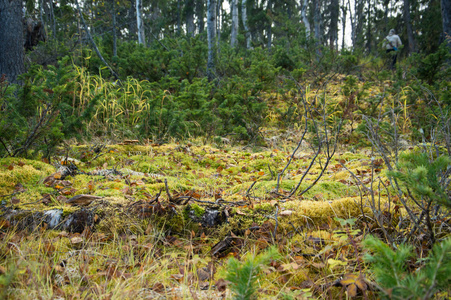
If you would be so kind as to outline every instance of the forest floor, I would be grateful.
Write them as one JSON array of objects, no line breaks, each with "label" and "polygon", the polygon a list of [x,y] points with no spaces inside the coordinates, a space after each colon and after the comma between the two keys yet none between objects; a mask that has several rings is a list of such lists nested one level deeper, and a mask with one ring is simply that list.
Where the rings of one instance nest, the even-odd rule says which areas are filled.
[{"label": "forest floor", "polygon": [[[320,152],[314,142],[303,141],[294,153],[303,132],[262,128],[267,144],[266,148],[232,145],[225,139],[215,144],[208,144],[199,139],[181,143],[156,144],[149,141],[125,141],[110,145],[102,143],[85,145],[67,142],[50,161],[44,159],[0,158],[0,197],[1,205],[0,230],[0,299],[230,299],[240,284],[240,276],[247,265],[252,271],[255,282],[247,284],[250,290],[255,289],[259,299],[376,298],[374,281],[363,259],[365,252],[360,243],[368,234],[382,237],[387,231],[409,231],[409,226],[402,227],[408,217],[396,198],[386,196],[391,194],[383,160],[368,148],[340,147],[328,163],[325,149]],[[272,246],[273,255],[266,263],[259,255]],[[375,206],[383,215],[377,223],[373,213]],[[342,129],[352,139],[352,127]]]},{"label": "forest floor", "polygon": [[[305,172],[315,153],[306,145],[296,153],[280,182],[276,195],[277,177],[292,156],[291,152],[275,149],[255,152],[250,149],[226,146],[221,148],[187,143],[183,144],[150,145],[68,146],[65,156],[60,156],[56,162],[59,168],[42,161],[14,158],[2,159],[0,166],[0,195],[11,195],[3,198],[2,228],[17,228],[2,233],[0,272],[12,279],[7,298],[107,298],[216,299],[227,296],[227,263],[229,256],[244,260],[271,245],[276,245],[282,257],[262,267],[263,276],[258,281],[258,292],[263,296],[281,298],[306,297],[314,293],[342,294],[348,285],[339,284],[344,275],[360,282],[359,288],[367,290],[366,278],[356,276],[362,268],[362,252],[358,244],[367,230],[370,210],[350,171],[366,183],[382,173],[381,162],[371,158],[371,152],[363,150],[358,153],[338,152],[318,183],[302,196],[285,196],[306,175],[298,191],[308,187],[318,176],[321,170],[320,163]],[[354,226],[342,226],[339,221],[353,219]],[[70,175],[65,176],[65,166],[76,166]],[[379,200],[384,206],[383,192]]]}]

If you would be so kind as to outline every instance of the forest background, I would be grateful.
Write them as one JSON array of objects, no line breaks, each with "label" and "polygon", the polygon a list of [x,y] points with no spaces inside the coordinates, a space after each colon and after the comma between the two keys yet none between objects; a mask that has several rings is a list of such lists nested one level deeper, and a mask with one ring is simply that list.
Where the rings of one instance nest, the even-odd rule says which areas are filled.
[{"label": "forest background", "polygon": [[[408,296],[446,298],[450,291],[450,199],[451,149],[450,114],[451,0],[364,1],[316,0],[236,0],[36,1],[0,0],[0,83],[1,233],[5,241],[0,254],[0,284],[4,295],[12,298],[44,292],[51,297],[158,297],[202,297],[197,294],[202,289],[243,300],[258,297],[296,298],[381,297],[404,299]],[[62,255],[48,244],[75,250],[78,276],[75,280],[65,273]],[[399,61],[393,70],[388,67],[393,54],[387,54],[384,39],[393,28],[405,44],[396,52]],[[105,198],[127,212],[128,223],[99,226],[99,219],[124,218],[102,206],[92,205]],[[323,204],[335,218],[313,217],[312,207],[301,207],[310,201]],[[48,217],[48,207],[61,213],[56,226]],[[75,217],[89,210],[88,216],[76,226],[68,225]],[[211,211],[218,211],[221,220],[203,223]],[[151,277],[155,263],[159,258],[162,278]],[[39,229],[44,227],[70,232],[54,236]],[[341,172],[349,176],[324,180],[325,175]],[[157,166],[138,153],[164,160]],[[34,245],[22,233],[29,230],[39,243]],[[94,250],[102,254],[87,263],[86,256]],[[179,293],[180,283],[188,286],[188,296]],[[105,188],[101,180],[117,182],[117,186]],[[128,257],[104,263],[101,257],[118,257]],[[231,189],[230,175],[242,190]],[[186,249],[187,255],[180,258],[174,249]],[[27,165],[37,173],[23,175]],[[164,218],[175,218],[174,225],[163,222]],[[29,252],[24,254],[20,242],[28,245]],[[85,196],[83,204],[73,202],[81,195]],[[104,175],[108,167],[116,179]],[[190,173],[181,178],[176,169]],[[226,270],[215,278],[217,267]],[[228,262],[216,258],[234,256]],[[44,249],[44,258],[34,257]],[[335,210],[340,202],[343,214]],[[101,173],[104,179],[91,179]],[[306,249],[298,243],[312,244]],[[277,217],[284,212],[287,219]]]}]

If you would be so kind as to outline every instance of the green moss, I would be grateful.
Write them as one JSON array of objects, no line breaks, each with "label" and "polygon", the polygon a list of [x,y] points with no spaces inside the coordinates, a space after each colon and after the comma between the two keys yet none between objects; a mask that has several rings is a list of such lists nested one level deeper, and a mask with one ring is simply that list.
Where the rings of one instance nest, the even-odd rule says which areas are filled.
[{"label": "green moss", "polygon": [[195,216],[199,218],[200,218],[204,215],[205,211],[206,210],[202,207],[196,204],[191,204],[190,206],[189,204],[189,209],[194,211]]},{"label": "green moss", "polygon": [[[42,162],[20,158],[4,158],[0,160],[0,195],[3,195],[12,193],[16,184],[20,183],[27,189],[33,189],[37,186],[38,182],[54,172],[56,171],[53,166]],[[12,170],[7,169],[12,166]]]}]

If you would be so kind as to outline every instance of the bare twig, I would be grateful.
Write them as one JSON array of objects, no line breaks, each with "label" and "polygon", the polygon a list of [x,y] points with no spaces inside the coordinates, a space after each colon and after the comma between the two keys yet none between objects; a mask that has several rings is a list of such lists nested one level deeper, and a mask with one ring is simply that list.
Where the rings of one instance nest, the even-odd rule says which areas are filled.
[{"label": "bare twig", "polygon": [[166,177],[164,180],[166,193],[167,193],[169,201],[174,201],[174,199],[172,198],[170,193],[169,190],[167,182],[167,181]]}]

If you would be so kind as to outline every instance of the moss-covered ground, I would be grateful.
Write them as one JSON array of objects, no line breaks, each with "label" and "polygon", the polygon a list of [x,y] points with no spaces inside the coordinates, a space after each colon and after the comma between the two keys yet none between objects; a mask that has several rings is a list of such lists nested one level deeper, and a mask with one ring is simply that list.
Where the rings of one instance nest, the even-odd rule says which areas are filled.
[{"label": "moss-covered ground", "polygon": [[[389,199],[386,171],[380,158],[358,141],[352,123],[343,126],[343,142],[327,166],[325,152],[321,151],[312,167],[308,167],[315,157],[315,145],[304,142],[280,177],[302,135],[302,126],[295,124],[290,131],[277,129],[277,119],[272,127],[260,128],[266,143],[265,147],[248,146],[244,144],[209,144],[200,139],[177,143],[155,144],[145,141],[130,144],[94,145],[67,144],[50,162],[38,159],[0,158],[0,299],[227,299],[233,297],[225,279],[228,273],[227,262],[231,256],[243,261],[247,255],[257,254],[274,244],[282,257],[262,267],[262,275],[257,282],[258,298],[275,299],[341,298],[351,296],[344,285],[337,284],[345,275],[366,274],[360,242],[367,233],[382,236],[391,230],[407,230],[407,214],[394,199]],[[51,226],[46,214],[50,211],[62,211],[60,222],[65,224],[72,216],[87,215],[75,229]],[[371,277],[352,294],[364,298],[377,298],[370,287]],[[67,202],[77,195],[99,196],[83,206]],[[388,218],[376,222],[371,205]],[[337,106],[344,96],[336,94],[331,104]],[[64,177],[64,168],[70,166],[75,172]],[[280,109],[288,109],[284,103],[273,103]],[[371,187],[371,192],[361,184]],[[384,222],[384,228],[377,227]]]},{"label": "moss-covered ground", "polygon": [[[348,255],[353,255],[353,250],[344,244],[325,252],[321,245],[341,243],[334,233],[340,226],[334,218],[349,219],[371,214],[352,177],[339,163],[343,162],[353,171],[368,170],[371,159],[365,152],[357,154],[344,151],[338,152],[319,182],[301,197],[296,194],[289,198],[275,196],[273,192],[277,184],[277,175],[284,168],[291,153],[276,149],[260,149],[248,150],[237,147],[216,147],[193,142],[184,144],[108,146],[97,153],[92,146],[71,146],[65,150],[68,157],[76,159],[77,173],[63,179],[55,166],[68,165],[65,158],[59,157],[50,164],[35,160],[4,158],[0,164],[0,191],[3,208],[30,213],[61,209],[64,217],[82,208],[66,204],[67,199],[82,194],[101,196],[86,207],[95,211],[96,221],[81,233],[47,230],[45,222],[32,225],[20,232],[14,231],[15,219],[2,220],[1,270],[4,279],[13,282],[4,295],[10,298],[37,297],[69,297],[76,298],[97,297],[190,298],[194,297],[215,299],[222,294],[214,285],[221,278],[228,255],[238,257],[244,253],[264,248],[276,242],[285,257],[276,265],[264,271],[269,275],[259,283],[262,294],[270,298],[304,293],[300,286],[321,286],[329,275],[329,282],[351,267],[346,263]],[[279,182],[279,194],[286,194],[298,183],[314,154],[304,150],[301,155],[296,156]],[[217,210],[226,215],[221,222],[212,226],[203,225],[200,221],[207,209]],[[231,234],[237,239],[233,246],[222,249],[220,255],[212,255],[212,248]],[[315,164],[304,179],[299,190],[306,189],[320,171],[320,164]],[[342,265],[331,267],[326,264],[329,257],[342,260]],[[95,175],[99,171],[113,169],[119,172],[107,175]],[[184,200],[171,203],[170,198]],[[361,176],[363,180],[369,176],[368,172]]]}]

